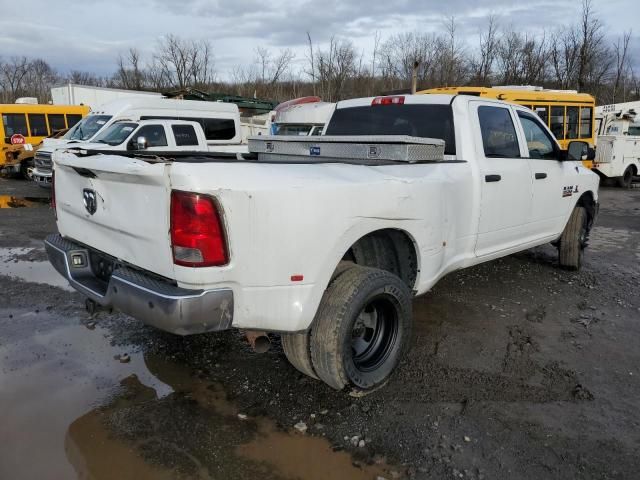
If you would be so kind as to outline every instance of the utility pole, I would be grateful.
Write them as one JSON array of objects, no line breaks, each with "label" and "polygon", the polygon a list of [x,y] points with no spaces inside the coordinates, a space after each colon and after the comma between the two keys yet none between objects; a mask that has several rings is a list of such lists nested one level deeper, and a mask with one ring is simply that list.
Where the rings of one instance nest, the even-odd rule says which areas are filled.
[{"label": "utility pole", "polygon": [[420,64],[420,62],[416,60],[415,60],[413,64],[412,78],[411,85],[411,94],[416,94],[417,88],[417,84],[418,68]]}]

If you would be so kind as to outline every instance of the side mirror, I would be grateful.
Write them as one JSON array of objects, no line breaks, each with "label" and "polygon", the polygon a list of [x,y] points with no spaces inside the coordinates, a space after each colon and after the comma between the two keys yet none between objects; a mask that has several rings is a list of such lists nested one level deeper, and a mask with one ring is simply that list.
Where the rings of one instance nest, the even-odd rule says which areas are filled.
[{"label": "side mirror", "polygon": [[569,144],[567,154],[567,161],[578,161],[587,160],[589,152],[589,147],[587,142],[579,141],[571,141]]},{"label": "side mirror", "polygon": [[140,136],[136,138],[135,142],[135,146],[137,150],[143,150],[147,149],[148,145],[146,137],[142,136]]}]

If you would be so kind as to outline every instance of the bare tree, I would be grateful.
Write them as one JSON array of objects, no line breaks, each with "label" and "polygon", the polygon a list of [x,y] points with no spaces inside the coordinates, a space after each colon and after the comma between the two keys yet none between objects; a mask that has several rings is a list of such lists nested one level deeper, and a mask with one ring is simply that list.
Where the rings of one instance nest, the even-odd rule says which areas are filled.
[{"label": "bare tree", "polygon": [[43,59],[35,59],[29,62],[28,70],[23,82],[24,86],[24,93],[28,96],[38,97],[38,101],[42,103],[47,102],[50,98],[50,88],[60,81],[60,78],[56,71]]},{"label": "bare tree", "polygon": [[119,85],[124,88],[129,89],[141,90],[144,86],[144,74],[140,66],[140,53],[136,48],[132,47],[128,51],[125,58],[121,53],[118,57],[117,63],[118,67],[115,77]]},{"label": "bare tree", "polygon": [[214,74],[214,62],[211,44],[205,40],[198,41],[194,40],[189,41],[170,34],[160,39],[154,59],[162,70],[164,78],[168,79],[171,84],[179,89],[183,89],[190,86],[197,87],[205,85],[213,80]]},{"label": "bare tree", "polygon": [[23,86],[23,82],[29,70],[29,60],[24,56],[13,56],[6,62],[0,63],[0,82],[7,95],[9,102],[13,102],[20,94]]},{"label": "bare tree", "polygon": [[471,67],[473,74],[474,81],[482,85],[489,85],[492,73],[493,66],[495,62],[499,47],[498,30],[497,20],[495,15],[489,15],[486,33],[480,33],[478,57],[471,60]]},{"label": "bare tree", "polygon": [[81,85],[100,86],[105,86],[105,79],[98,76],[93,73],[84,71],[77,70],[73,70],[67,75],[66,79],[68,82]]},{"label": "bare tree", "polygon": [[615,77],[612,94],[612,103],[615,103],[621,80],[625,75],[628,67],[627,56],[629,43],[631,36],[631,31],[623,33],[622,42],[619,38],[614,46],[614,49],[616,58],[615,67]]},{"label": "bare tree", "polygon": [[578,61],[577,84],[578,91],[583,91],[586,86],[587,78],[590,72],[589,70],[594,67],[594,61],[599,55],[604,35],[602,24],[595,14],[592,8],[592,0],[583,0],[582,5],[582,14],[580,28],[580,44]]},{"label": "bare tree", "polygon": [[555,78],[555,85],[559,88],[565,89],[575,84],[575,79],[577,76],[577,67],[579,59],[579,40],[576,32],[573,28],[572,30],[558,31],[551,36],[549,44],[548,55]]}]

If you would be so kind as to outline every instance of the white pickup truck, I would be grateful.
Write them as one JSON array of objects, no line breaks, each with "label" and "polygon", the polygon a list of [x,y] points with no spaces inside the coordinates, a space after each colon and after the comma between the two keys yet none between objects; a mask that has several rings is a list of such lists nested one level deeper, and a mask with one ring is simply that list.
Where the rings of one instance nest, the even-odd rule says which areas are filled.
[{"label": "white pickup truck", "polygon": [[91,142],[83,142],[68,144],[67,148],[71,150],[80,150],[97,151],[104,153],[123,151],[130,151],[164,154],[168,152],[208,152],[209,148],[204,132],[200,123],[192,121],[155,119],[151,120],[128,121],[124,120],[115,122],[108,127]]},{"label": "white pickup truck", "polygon": [[561,267],[579,269],[590,229],[597,214],[598,176],[581,165],[587,144],[574,141],[564,153],[546,126],[526,107],[467,96],[409,95],[339,101],[322,137],[255,137],[249,142],[252,153],[243,160],[214,157],[82,157],[69,152],[55,153],[55,208],[59,233],[49,236],[45,243],[51,263],[76,289],[98,304],[114,307],[161,329],[182,335],[236,328],[280,333],[287,358],[299,371],[359,396],[384,385],[410,342],[412,296],[424,294],[449,272],[550,242],[558,246]]}]

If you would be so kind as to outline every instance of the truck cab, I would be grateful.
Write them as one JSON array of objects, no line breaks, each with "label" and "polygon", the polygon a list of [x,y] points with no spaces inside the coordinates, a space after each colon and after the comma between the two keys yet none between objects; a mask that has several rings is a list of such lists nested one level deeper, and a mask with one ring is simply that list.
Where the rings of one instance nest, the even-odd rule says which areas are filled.
[{"label": "truck cab", "polygon": [[136,121],[120,120],[112,124],[101,133],[91,142],[85,142],[73,144],[73,148],[88,150],[109,151],[137,151],[158,152],[176,152],[180,151],[199,152],[208,152],[209,148],[207,144],[204,132],[198,122],[178,120],[146,120]]}]

